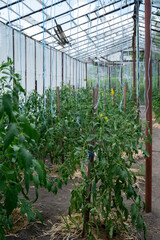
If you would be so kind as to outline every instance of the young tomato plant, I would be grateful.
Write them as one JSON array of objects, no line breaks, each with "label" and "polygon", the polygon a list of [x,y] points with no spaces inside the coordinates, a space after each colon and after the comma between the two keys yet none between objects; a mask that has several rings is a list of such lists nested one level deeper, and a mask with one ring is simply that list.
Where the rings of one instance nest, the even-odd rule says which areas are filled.
[{"label": "young tomato plant", "polygon": [[[34,124],[30,124],[25,114],[21,112],[19,95],[21,93],[26,94],[20,83],[20,75],[13,73],[12,61],[8,58],[8,63],[3,62],[0,68],[1,77],[0,80],[0,129],[0,239],[5,239],[5,228],[12,230],[12,219],[11,214],[16,207],[20,207],[22,216],[27,212],[28,221],[35,219],[36,216],[40,216],[38,212],[32,209],[32,204],[38,197],[38,186],[44,187],[51,191],[53,183],[47,174],[45,165],[42,162],[35,160],[28,148],[35,146],[38,141],[39,136],[35,128]],[[28,195],[30,185],[30,181],[34,183],[35,189],[35,200],[29,200]],[[13,83],[13,90],[11,86]]]}]

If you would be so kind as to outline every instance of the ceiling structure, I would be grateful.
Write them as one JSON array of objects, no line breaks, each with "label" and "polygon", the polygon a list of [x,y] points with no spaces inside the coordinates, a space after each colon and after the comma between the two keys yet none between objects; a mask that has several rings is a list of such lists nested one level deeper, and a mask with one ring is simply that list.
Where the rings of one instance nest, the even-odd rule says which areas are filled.
[{"label": "ceiling structure", "polygon": [[[0,0],[0,21],[10,26],[33,39],[53,47],[58,50],[64,52],[72,57],[84,62],[93,61],[103,59],[107,59],[113,54],[120,52],[131,51],[133,42],[132,41],[134,31],[135,23],[134,24],[135,5],[140,3],[139,10],[136,14],[137,19],[136,23],[139,28],[139,44],[140,50],[144,50],[145,36],[145,21],[144,17],[145,13],[144,3],[137,0]],[[152,19],[151,23],[152,43],[152,51],[160,54],[160,0],[152,0]]]}]

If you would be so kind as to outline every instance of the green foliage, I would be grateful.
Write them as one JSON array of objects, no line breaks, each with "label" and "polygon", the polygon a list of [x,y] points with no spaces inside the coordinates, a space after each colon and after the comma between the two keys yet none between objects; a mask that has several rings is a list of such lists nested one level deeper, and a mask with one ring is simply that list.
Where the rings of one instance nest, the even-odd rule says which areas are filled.
[{"label": "green foliage", "polygon": [[153,110],[155,115],[155,119],[158,120],[156,121],[160,123],[160,93],[159,89],[154,89],[152,97],[152,102]]},{"label": "green foliage", "polygon": [[[137,110],[127,92],[127,106],[125,110],[120,105],[122,94],[121,90],[117,91],[113,97],[109,91],[105,91],[101,89],[99,105],[97,113],[92,114],[93,110],[93,94],[91,88],[76,90],[65,86],[60,89],[61,118],[58,117],[57,100],[56,91],[47,90],[46,95],[41,96],[34,91],[29,97],[25,105],[25,111],[31,122],[35,125],[40,136],[38,146],[37,156],[44,160],[49,154],[51,162],[58,164],[58,172],[59,176],[55,179],[56,186],[53,187],[53,191],[57,193],[57,188],[61,188],[63,183],[67,184],[68,179],[71,179],[78,166],[81,172],[83,178],[74,189],[71,194],[71,204],[69,210],[70,215],[74,212],[80,212],[83,216],[88,207],[90,211],[90,220],[87,226],[90,226],[89,239],[92,239],[92,228],[96,226],[98,232],[98,222],[100,221],[99,214],[103,217],[106,229],[109,233],[110,237],[116,232],[122,229],[127,230],[124,221],[128,219],[130,214],[133,226],[139,231],[146,230],[141,214],[143,206],[141,199],[138,195],[136,188],[133,187],[136,181],[136,176],[130,169],[134,162],[133,154],[138,152],[140,148],[148,157],[148,154],[139,139],[144,139],[142,128],[142,123],[139,119]],[[94,165],[91,169],[91,176],[88,180],[86,167],[89,163],[89,159],[88,154],[91,148],[95,155]],[[124,201],[124,194],[128,200],[132,200],[132,204],[129,210]],[[89,188],[92,190],[89,194],[92,201],[86,204],[86,200],[88,197],[87,192]],[[62,139],[63,145],[59,144]],[[62,163],[62,156],[64,156],[64,160]],[[121,229],[120,228],[119,223],[121,223]]]},{"label": "green foliage", "polygon": [[[3,63],[0,69],[3,75],[1,78],[0,101],[0,199],[4,199],[0,205],[0,218],[3,219],[0,223],[0,237],[4,239],[4,228],[11,228],[11,219],[10,215],[15,207],[20,206],[22,216],[27,212],[28,220],[32,220],[37,216],[37,211],[31,209],[31,204],[38,199],[38,186],[44,187],[56,194],[59,188],[61,189],[63,184],[66,184],[70,178],[74,184],[72,177],[75,171],[79,168],[83,179],[76,185],[71,194],[71,204],[69,210],[70,215],[74,212],[78,212],[83,217],[88,208],[91,216],[85,227],[88,232],[88,240],[93,238],[92,230],[93,226],[99,232],[100,215],[102,217],[105,225],[105,229],[109,232],[110,237],[122,229],[127,230],[125,221],[131,216],[133,226],[139,232],[147,230],[142,217],[143,203],[134,186],[136,179],[136,175],[131,171],[131,167],[134,162],[133,154],[140,149],[148,156],[140,139],[143,140],[144,136],[142,129],[143,125],[138,117],[138,113],[136,107],[127,93],[127,105],[125,110],[121,104],[122,96],[122,90],[121,88],[113,94],[108,90],[101,89],[99,92],[99,101],[97,112],[93,111],[93,91],[89,87],[86,89],[74,89],[64,85],[60,90],[61,118],[58,117],[57,100],[57,92],[49,89],[45,90],[45,95],[40,95],[34,91],[28,96],[26,101],[24,102],[19,98],[20,93],[25,93],[20,84],[20,78],[18,74],[13,74],[12,63],[9,58],[7,63]],[[58,177],[51,179],[47,173],[45,164],[40,161],[44,161],[48,155],[51,161],[58,165],[57,173]],[[35,185],[35,200],[29,200],[28,196],[30,181]],[[94,154],[94,162],[91,166],[90,177],[88,177],[87,167],[90,163],[89,154]],[[129,209],[124,200],[124,195],[127,200],[133,201]],[[11,82],[14,82],[14,88],[10,88]],[[10,196],[14,201],[10,204]],[[21,106],[22,101],[23,103],[23,113]],[[85,201],[90,198],[92,201]],[[10,84],[5,84],[8,80]],[[38,161],[35,159],[42,159]]]},{"label": "green foliage", "polygon": [[[38,187],[41,186],[46,188],[51,192],[51,186],[53,183],[47,174],[45,165],[41,162],[34,159],[33,156],[29,150],[33,146],[38,142],[39,135],[34,125],[30,123],[25,115],[21,113],[19,95],[25,92],[20,83],[20,76],[17,74],[13,74],[12,62],[9,58],[7,63],[3,63],[0,67],[1,78],[0,79],[0,239],[5,239],[5,229],[12,230],[12,219],[11,214],[16,207],[20,207],[22,216],[27,212],[28,221],[33,220],[38,216],[41,220],[40,214],[34,209],[32,207],[33,200],[29,200],[28,195],[30,183],[33,182],[35,188],[36,200],[38,197]],[[14,87],[11,87],[12,83]]]}]

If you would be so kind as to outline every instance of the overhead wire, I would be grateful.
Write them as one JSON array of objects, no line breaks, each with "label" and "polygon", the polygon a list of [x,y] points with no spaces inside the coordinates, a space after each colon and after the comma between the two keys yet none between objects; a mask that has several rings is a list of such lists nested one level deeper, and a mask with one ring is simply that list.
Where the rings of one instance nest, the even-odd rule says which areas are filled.
[{"label": "overhead wire", "polygon": [[45,13],[45,9],[44,11],[45,5],[44,0],[42,0],[43,6],[42,14],[43,16],[43,91],[44,97],[43,99],[44,103],[42,115],[45,125],[46,127],[46,121],[44,113],[45,113],[46,106],[46,102],[45,89],[46,91],[45,87],[46,73],[46,62],[45,57],[46,51],[45,51],[46,49],[45,48],[46,46],[44,38],[45,30],[45,18],[44,20]]}]

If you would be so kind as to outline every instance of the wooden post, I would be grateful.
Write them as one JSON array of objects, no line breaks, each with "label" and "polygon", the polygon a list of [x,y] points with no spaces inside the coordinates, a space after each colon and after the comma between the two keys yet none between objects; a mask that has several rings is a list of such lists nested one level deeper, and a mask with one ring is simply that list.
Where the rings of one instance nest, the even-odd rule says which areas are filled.
[{"label": "wooden post", "polygon": [[[82,237],[84,237],[86,232],[86,226],[89,221],[90,208],[87,205],[91,202],[91,193],[90,195],[91,191],[92,185],[91,183],[88,188],[86,193],[86,197],[85,206],[87,206],[85,211],[84,215],[84,219],[83,228]],[[87,178],[90,179],[92,177],[91,170],[94,166],[94,158],[93,145],[95,145],[95,140],[92,140],[91,143],[92,146],[90,148],[89,158],[88,169]],[[93,107],[95,106],[98,100],[98,88],[96,87],[97,88],[93,88]],[[98,112],[96,111],[98,110],[93,108],[92,118],[95,112]],[[95,130],[93,127],[93,132],[95,135]]]},{"label": "wooden post", "polygon": [[[146,120],[148,123],[148,127],[146,127],[146,137],[148,140],[150,139],[149,130],[152,137],[152,66],[151,45],[151,33],[150,29],[151,19],[151,0],[145,0],[145,67],[146,87]],[[149,157],[146,157],[146,167],[145,186],[145,195],[146,209],[146,213],[151,212],[152,208],[152,140],[149,141],[151,142],[146,141],[146,149],[149,154]]]},{"label": "wooden post", "polygon": [[125,82],[124,87],[124,110],[126,107],[126,96],[127,84]]}]

